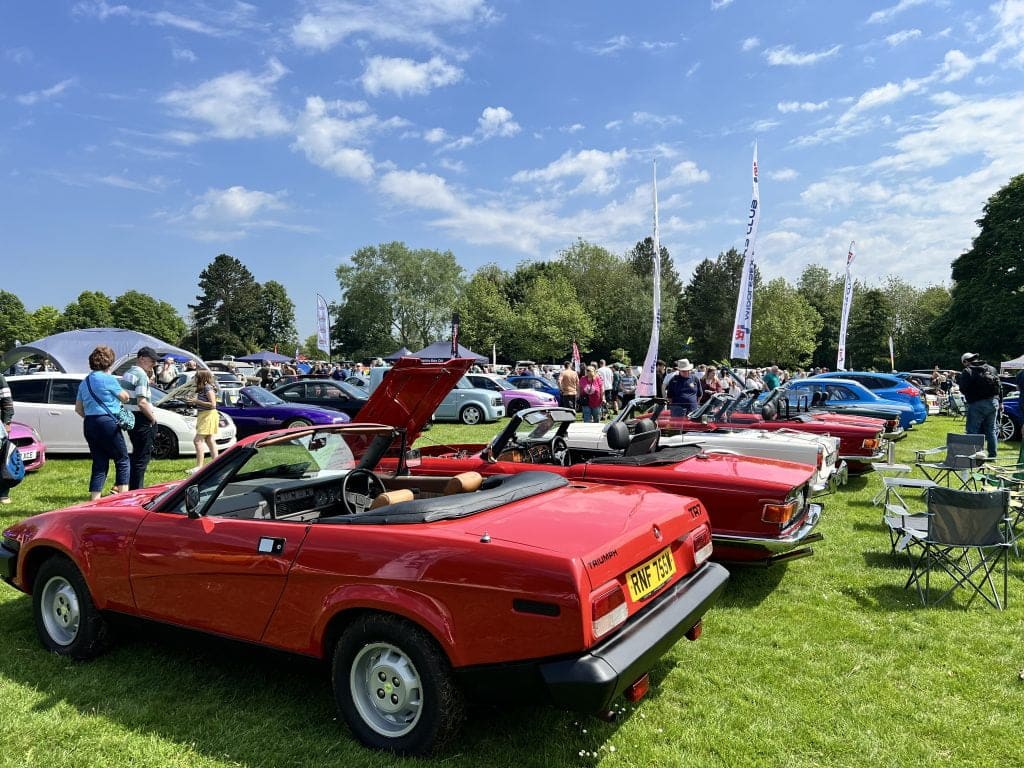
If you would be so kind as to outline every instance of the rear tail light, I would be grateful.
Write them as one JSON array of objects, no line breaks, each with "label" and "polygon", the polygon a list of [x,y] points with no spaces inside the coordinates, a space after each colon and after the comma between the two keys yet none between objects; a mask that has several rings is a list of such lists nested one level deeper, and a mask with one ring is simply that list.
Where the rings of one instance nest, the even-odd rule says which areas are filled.
[{"label": "rear tail light", "polygon": [[880,445],[880,439],[876,438],[870,438],[862,441],[862,448],[873,451],[877,449]]},{"label": "rear tail light", "polygon": [[783,525],[787,524],[793,517],[797,510],[798,504],[797,500],[792,499],[782,503],[768,503],[764,504],[762,514],[762,521],[768,523]]},{"label": "rear tail light", "polygon": [[899,426],[899,420],[897,419],[886,420],[886,431],[892,431],[896,430]]},{"label": "rear tail light", "polygon": [[921,392],[915,387],[911,386],[907,386],[897,390],[897,394],[906,395],[916,397],[920,396]]},{"label": "rear tail light", "polygon": [[620,585],[615,582],[591,599],[592,632],[595,639],[602,637],[625,622],[628,616],[628,610],[625,593]]},{"label": "rear tail light", "polygon": [[713,546],[710,528],[706,525],[701,525],[693,535],[693,545],[695,565],[699,566],[711,557]]},{"label": "rear tail light", "polygon": [[817,466],[819,470],[823,469],[825,456],[825,451],[823,446],[818,446],[817,453]]}]

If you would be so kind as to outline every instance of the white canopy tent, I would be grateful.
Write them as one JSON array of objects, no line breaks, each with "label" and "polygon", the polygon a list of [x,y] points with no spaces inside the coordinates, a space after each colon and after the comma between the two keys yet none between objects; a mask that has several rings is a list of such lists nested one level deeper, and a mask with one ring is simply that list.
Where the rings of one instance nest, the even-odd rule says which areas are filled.
[{"label": "white canopy tent", "polygon": [[1024,369],[1024,355],[1023,355],[1011,360],[1000,363],[1000,372],[1004,372]]}]

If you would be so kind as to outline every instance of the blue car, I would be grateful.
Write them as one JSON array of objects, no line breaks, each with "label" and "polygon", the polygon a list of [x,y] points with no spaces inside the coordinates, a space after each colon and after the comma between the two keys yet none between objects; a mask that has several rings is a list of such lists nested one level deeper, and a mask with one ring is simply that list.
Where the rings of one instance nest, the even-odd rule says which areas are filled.
[{"label": "blue car", "polygon": [[345,413],[335,410],[297,403],[286,402],[268,390],[253,386],[236,390],[226,389],[221,391],[218,410],[231,416],[236,425],[238,437],[294,426],[339,424],[349,422],[351,418]]},{"label": "blue car", "polygon": [[505,379],[517,389],[530,389],[549,394],[559,399],[560,393],[557,384],[553,381],[542,376],[530,374],[509,375]]},{"label": "blue car", "polygon": [[825,374],[819,374],[809,378],[813,379],[822,378],[851,380],[857,382],[883,399],[899,401],[907,403],[914,407],[917,423],[923,423],[927,417],[927,405],[923,397],[922,391],[915,385],[898,375],[878,372],[856,371],[838,371]]},{"label": "blue car", "polygon": [[915,424],[923,422],[926,415],[909,403],[880,397],[859,383],[851,380],[819,376],[790,380],[785,386],[789,393],[799,395],[806,394],[809,402],[814,393],[823,393],[825,401],[821,403],[824,407],[852,405],[862,405],[866,407],[879,407],[898,414],[901,426],[906,429]]},{"label": "blue car", "polygon": [[999,436],[1003,441],[1022,437],[1022,425],[1024,425],[1024,416],[1022,412],[1019,392],[1015,392],[1003,398],[1003,409],[998,426]]}]

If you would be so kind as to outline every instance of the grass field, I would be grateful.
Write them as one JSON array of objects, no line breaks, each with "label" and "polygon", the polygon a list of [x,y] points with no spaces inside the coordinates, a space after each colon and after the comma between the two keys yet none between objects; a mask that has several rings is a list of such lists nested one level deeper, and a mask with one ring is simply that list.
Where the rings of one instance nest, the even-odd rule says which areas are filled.
[{"label": "grass field", "polygon": [[[360,748],[337,718],[325,668],[317,663],[166,628],[126,626],[109,653],[92,662],[78,664],[44,652],[35,637],[29,598],[0,583],[0,766],[60,768],[170,766],[409,766],[555,768],[574,766],[1015,766],[1024,760],[1020,726],[1024,700],[1024,560],[1011,555],[1009,609],[1000,613],[977,600],[967,609],[963,600],[927,610],[902,586],[908,572],[902,559],[889,554],[888,537],[870,500],[881,480],[870,474],[825,499],[824,535],[813,557],[768,570],[735,570],[723,599],[705,618],[703,638],[694,643],[682,641],[655,667],[651,693],[612,725],[545,707],[473,710],[455,749],[432,760],[402,760]],[[86,498],[88,460],[54,459],[13,491],[13,505],[0,510],[0,524]],[[934,417],[898,445],[897,460],[910,461],[913,449],[943,444],[946,432],[963,428],[945,417]],[[468,427],[437,425],[424,438],[433,442],[481,441],[493,435],[496,426]],[[151,483],[181,477],[190,460],[155,462],[148,476]],[[1000,447],[1016,454],[1018,443]]]}]

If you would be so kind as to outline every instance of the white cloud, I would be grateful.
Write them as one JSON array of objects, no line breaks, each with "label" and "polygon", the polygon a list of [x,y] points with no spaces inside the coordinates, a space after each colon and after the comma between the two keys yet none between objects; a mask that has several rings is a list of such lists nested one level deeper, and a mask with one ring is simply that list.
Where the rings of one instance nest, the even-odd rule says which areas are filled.
[{"label": "white cloud", "polygon": [[439,143],[445,140],[447,136],[446,131],[442,128],[436,127],[427,130],[423,134],[423,139],[429,143]]},{"label": "white cloud", "polygon": [[72,85],[76,83],[76,78],[68,78],[48,88],[17,95],[16,100],[21,104],[30,106],[41,102],[48,101],[62,94]]},{"label": "white cloud", "polygon": [[172,56],[174,60],[179,61],[195,62],[197,58],[196,54],[191,50],[187,48],[181,48],[176,46],[172,48]]},{"label": "white cloud", "polygon": [[274,99],[272,87],[288,71],[276,60],[271,60],[264,74],[254,75],[246,71],[232,72],[207,81],[192,89],[173,90],[162,98],[162,103],[169,105],[177,115],[206,123],[211,127],[211,135],[221,138],[249,138],[286,133],[290,130],[290,123],[282,114]]},{"label": "white cloud", "polygon": [[867,23],[871,24],[878,23],[885,23],[889,21],[897,15],[912,7],[924,4],[928,0],[900,0],[896,5],[873,13],[868,18]]},{"label": "white cloud", "polygon": [[837,45],[822,51],[811,53],[799,53],[794,51],[791,45],[773,47],[764,52],[765,59],[772,66],[811,66],[838,53],[842,46]]},{"label": "white cloud", "polygon": [[795,101],[779,102],[777,106],[778,111],[783,113],[804,112],[816,112],[829,108],[829,100],[819,102],[799,102]]},{"label": "white cloud", "polygon": [[890,46],[895,47],[914,39],[922,37],[922,30],[914,28],[900,31],[889,35],[884,39]]},{"label": "white cloud", "polygon": [[670,170],[669,175],[663,185],[667,188],[674,185],[690,185],[700,183],[705,183],[710,181],[710,174],[705,170],[700,169],[695,162],[687,160],[677,164]]},{"label": "white cloud", "polygon": [[191,217],[198,222],[211,223],[236,223],[250,220],[259,213],[269,210],[279,210],[288,207],[281,201],[281,195],[255,190],[249,190],[242,186],[237,185],[224,189],[209,189],[200,199],[190,212]]},{"label": "white cloud", "polygon": [[18,65],[24,64],[33,60],[33,54],[30,48],[24,47],[17,47],[4,50],[4,58]]},{"label": "white cloud", "polygon": [[398,96],[411,95],[423,95],[435,88],[454,84],[462,78],[464,72],[459,68],[449,64],[443,59],[436,56],[425,62],[418,62],[405,58],[390,58],[375,56],[369,59],[361,79],[364,89],[372,95],[378,95],[384,91],[389,91]]},{"label": "white cloud", "polygon": [[695,62],[685,73],[685,77],[689,79],[699,70],[701,66],[701,62]]},{"label": "white cloud", "polygon": [[787,181],[792,180],[798,177],[798,172],[791,168],[782,168],[772,171],[771,171],[766,174],[769,179],[775,181]]},{"label": "white cloud", "polygon": [[620,128],[623,124],[623,120],[612,120],[605,124],[604,127],[607,130],[616,130]]},{"label": "white cloud", "polygon": [[654,126],[660,128],[679,125],[683,122],[680,118],[674,115],[658,115],[643,111],[637,111],[632,114],[631,120],[634,124],[644,126]]},{"label": "white cloud", "polygon": [[602,56],[613,55],[625,50],[638,49],[645,51],[659,51],[676,47],[676,43],[669,41],[642,41],[636,42],[626,35],[616,35],[597,45],[585,46],[579,46],[585,51]]},{"label": "white cloud", "polygon": [[562,132],[572,134],[576,133],[585,129],[584,125],[580,123],[575,123],[568,126],[564,127],[560,129]]},{"label": "white cloud", "polygon": [[955,49],[947,52],[937,74],[943,82],[955,82],[967,76],[975,67],[977,62],[971,59],[959,50]]},{"label": "white cloud", "polygon": [[521,127],[513,118],[513,113],[504,107],[486,107],[478,120],[479,131],[485,139],[495,137],[510,137],[520,132]]},{"label": "white cloud", "polygon": [[766,132],[779,126],[780,122],[773,119],[761,119],[751,124],[750,129],[752,132],[757,133]]},{"label": "white cloud", "polygon": [[741,44],[741,50],[745,52],[752,50],[759,47],[761,43],[760,39],[757,37],[748,37],[743,40]]},{"label": "white cloud", "polygon": [[574,153],[568,151],[544,168],[518,172],[511,177],[513,181],[522,183],[530,181],[557,182],[565,178],[581,178],[580,183],[572,192],[606,194],[612,191],[618,184],[618,178],[615,172],[630,156],[628,150],[620,149],[611,152],[589,149]]},{"label": "white cloud", "polygon": [[[94,0],[90,2],[79,2],[72,9],[75,15],[93,17],[102,21],[116,17],[123,17],[161,27],[169,27],[208,36],[221,36],[225,34],[223,30],[199,20],[166,11],[151,12],[134,9],[124,4],[111,5],[101,0]],[[236,7],[244,9],[245,3],[236,3]]]},{"label": "white cloud", "polygon": [[370,135],[381,130],[398,127],[401,121],[380,121],[363,102],[328,102],[317,96],[307,97],[304,113],[296,120],[296,136],[292,149],[302,150],[309,161],[338,175],[365,181],[374,175],[374,161],[372,155],[363,147]]},{"label": "white cloud", "polygon": [[313,0],[313,10],[305,14],[292,29],[291,35],[293,42],[302,47],[325,51],[351,37],[362,36],[387,41],[419,45],[436,49],[447,49],[437,31],[445,28],[466,29],[491,22],[496,16],[483,0],[433,0],[429,2],[409,2],[405,0]]},{"label": "white cloud", "polygon": [[732,4],[733,0],[711,0],[711,10],[714,11],[724,8]]}]

